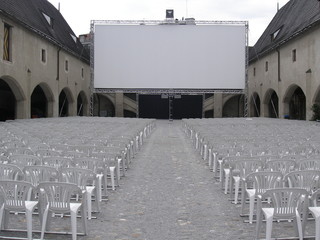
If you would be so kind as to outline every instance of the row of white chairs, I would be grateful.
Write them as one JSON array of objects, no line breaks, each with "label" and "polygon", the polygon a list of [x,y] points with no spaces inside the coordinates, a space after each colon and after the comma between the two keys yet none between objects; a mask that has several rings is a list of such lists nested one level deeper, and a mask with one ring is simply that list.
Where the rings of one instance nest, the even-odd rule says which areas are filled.
[{"label": "row of white chairs", "polygon": [[[320,171],[320,140],[318,136],[319,124],[315,122],[295,121],[256,118],[258,119],[247,119],[183,119],[183,127],[195,150],[214,174],[214,178],[221,182],[221,187],[225,194],[230,194],[233,203],[238,203],[238,198],[241,194],[241,216],[249,216],[249,223],[254,222],[254,204],[257,200],[256,234],[254,239],[259,239],[263,215],[267,221],[266,228],[266,239],[271,239],[273,219],[282,219],[295,220],[297,232],[299,239],[303,239],[308,216],[311,212],[316,220],[316,240],[320,240],[320,208],[317,204],[320,193],[319,187]],[[245,214],[245,205],[249,201],[249,214]]]},{"label": "row of white chairs", "polygon": [[[0,187],[0,191],[6,195],[6,190],[16,182],[16,189],[20,183],[23,188],[28,188],[28,194],[23,203],[25,207],[32,206],[27,212],[27,225],[28,239],[32,239],[32,220],[30,216],[30,211],[38,211],[41,224],[41,240],[47,228],[46,218],[52,215],[47,212],[56,212],[63,213],[71,211],[72,231],[73,239],[76,239],[76,232],[75,217],[78,210],[85,209],[85,219],[91,219],[93,212],[100,210],[100,206],[103,196],[107,197],[107,189],[116,190],[120,179],[129,168],[131,162],[155,127],[155,121],[147,119],[134,119],[83,117],[72,117],[68,118],[56,118],[8,121],[0,124],[0,183],[7,187]],[[22,208],[17,209],[9,204],[12,196],[8,193],[7,200],[0,199],[0,217],[6,223],[8,214],[1,215],[3,212],[22,211]],[[78,194],[65,193],[65,198],[58,203],[49,202],[50,197],[57,198],[54,194],[62,193],[63,189],[73,189]],[[82,201],[80,205],[68,200],[71,196]],[[91,206],[95,202],[95,210]],[[7,224],[0,224],[6,228]],[[84,228],[85,235],[88,229]],[[83,225],[88,225],[84,220]]]}]

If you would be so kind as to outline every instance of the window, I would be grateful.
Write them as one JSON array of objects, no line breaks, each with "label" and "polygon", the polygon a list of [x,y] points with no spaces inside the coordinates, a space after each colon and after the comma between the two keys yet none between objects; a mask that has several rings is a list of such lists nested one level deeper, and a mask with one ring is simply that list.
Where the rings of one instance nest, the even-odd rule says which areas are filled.
[{"label": "window", "polygon": [[297,57],[296,54],[296,49],[293,49],[292,52],[292,61],[295,62],[296,62],[297,59],[295,58]]},{"label": "window", "polygon": [[274,41],[276,39],[280,32],[282,28],[282,25],[281,27],[276,30],[276,31],[271,34],[271,40]]},{"label": "window", "polygon": [[42,13],[48,24],[52,27],[53,27],[53,19],[51,17],[44,13]]},{"label": "window", "polygon": [[253,68],[253,76],[256,76],[256,68]]},{"label": "window", "polygon": [[46,63],[46,50],[45,49],[41,49],[41,59],[42,63]]},{"label": "window", "polygon": [[12,60],[11,51],[11,26],[7,24],[4,24],[4,30],[3,47],[3,60],[7,61],[11,61]]},{"label": "window", "polygon": [[70,35],[75,43],[77,43],[77,37],[72,34],[70,34]]},{"label": "window", "polygon": [[84,68],[81,68],[81,76],[83,80],[84,77]]},{"label": "window", "polygon": [[68,72],[69,70],[69,64],[67,59],[65,62],[65,71]]},{"label": "window", "polygon": [[268,70],[269,65],[268,67],[268,61],[266,61],[265,66],[265,71],[268,72],[269,68]]}]

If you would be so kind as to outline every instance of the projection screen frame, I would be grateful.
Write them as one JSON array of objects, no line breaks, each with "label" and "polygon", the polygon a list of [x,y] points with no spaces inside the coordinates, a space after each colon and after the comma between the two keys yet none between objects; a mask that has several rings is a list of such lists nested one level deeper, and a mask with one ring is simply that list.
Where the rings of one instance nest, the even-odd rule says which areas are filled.
[{"label": "projection screen frame", "polygon": [[[164,20],[91,20],[90,29],[90,88],[91,92],[90,101],[90,115],[93,116],[93,94],[102,93],[115,93],[119,92],[124,93],[151,94],[183,94],[187,95],[213,93],[236,94],[244,94],[245,98],[244,103],[244,116],[247,117],[248,113],[248,73],[249,43],[248,37],[249,25],[248,21],[218,21],[196,20],[185,20],[168,19]],[[144,89],[136,88],[95,88],[94,85],[94,28],[96,24],[117,25],[157,25],[161,24],[174,25],[186,25],[191,23],[197,25],[244,25],[245,29],[245,88],[243,89],[181,89],[173,88],[175,89],[155,88],[142,88]]]}]

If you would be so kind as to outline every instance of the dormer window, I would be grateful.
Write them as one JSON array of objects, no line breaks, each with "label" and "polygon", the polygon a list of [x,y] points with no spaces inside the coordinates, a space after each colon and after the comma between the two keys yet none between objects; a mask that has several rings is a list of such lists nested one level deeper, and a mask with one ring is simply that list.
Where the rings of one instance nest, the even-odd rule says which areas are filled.
[{"label": "dormer window", "polygon": [[76,44],[77,42],[77,37],[72,34],[70,34],[70,35],[74,41]]},{"label": "dormer window", "polygon": [[282,28],[281,26],[280,28],[276,30],[276,31],[271,34],[271,40],[274,41],[276,39],[280,32]]},{"label": "dormer window", "polygon": [[48,24],[52,27],[53,25],[53,19],[49,16],[46,14],[42,12],[42,13]]}]

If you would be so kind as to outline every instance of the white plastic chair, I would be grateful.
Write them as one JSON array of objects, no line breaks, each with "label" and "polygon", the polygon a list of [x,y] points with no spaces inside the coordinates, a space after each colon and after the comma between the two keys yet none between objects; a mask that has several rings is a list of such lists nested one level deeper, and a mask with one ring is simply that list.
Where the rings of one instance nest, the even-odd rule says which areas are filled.
[{"label": "white plastic chair", "polygon": [[18,166],[22,169],[23,167],[28,166],[37,165],[41,165],[41,160],[39,157],[32,155],[18,154],[14,154],[9,157],[9,159],[10,163]]},{"label": "white plastic chair", "polygon": [[27,231],[28,240],[32,240],[32,214],[35,208],[38,204],[38,201],[28,201],[28,198],[34,189],[31,183],[25,182],[23,181],[8,180],[4,181],[0,181],[0,191],[2,194],[4,201],[0,208],[0,225],[2,229],[2,221],[4,221],[4,229],[8,228],[7,227],[9,214],[7,212],[12,211],[19,212],[24,211],[26,215]]},{"label": "white plastic chair", "polygon": [[[255,159],[250,159],[249,157],[249,160],[244,160],[234,161],[232,164],[230,178],[230,195],[232,195],[233,183],[234,181],[234,203],[237,204],[238,202],[238,197],[239,193],[240,185],[245,179],[248,174],[261,170],[262,170],[263,166],[263,161]],[[244,190],[245,189],[242,189],[242,195]]]},{"label": "white plastic chair", "polygon": [[296,162],[294,160],[286,159],[278,159],[274,160],[271,160],[266,162],[265,170],[268,171],[273,171],[280,172],[284,175],[290,172],[295,170],[296,166]]},{"label": "white plastic chair", "polygon": [[88,218],[89,219],[93,218],[92,217],[92,196],[94,192],[95,194],[95,200],[97,211],[100,211],[100,203],[98,195],[98,191],[96,187],[93,184],[89,185],[91,180],[91,184],[92,183],[96,180],[96,174],[92,171],[88,169],[74,168],[62,168],[60,171],[60,179],[62,182],[66,182],[76,184],[81,190],[85,191],[86,195],[87,202]]},{"label": "white plastic chair", "polygon": [[309,210],[313,216],[315,220],[315,236],[316,234],[315,240],[320,240],[320,206],[318,206],[317,201],[319,200],[320,190],[319,188],[318,190],[313,193],[310,199],[311,207],[310,205]]},{"label": "white plastic chair", "polygon": [[47,157],[42,159],[42,164],[46,166],[50,166],[56,168],[58,170],[60,170],[62,168],[71,167],[72,165],[72,160],[69,158],[64,157],[60,156],[56,156],[52,157]]},{"label": "white plastic chair", "polygon": [[309,193],[310,195],[316,190],[319,188],[320,172],[320,170],[301,170],[297,171],[294,171],[289,173],[284,176],[284,182],[287,183],[289,187],[296,188],[301,188],[306,189]]},{"label": "white plastic chair", "polygon": [[[272,225],[274,219],[280,220],[287,220],[289,221],[294,220],[295,225],[296,225],[295,229],[298,233],[300,240],[303,240],[304,231],[307,218],[308,200],[308,193],[305,189],[297,188],[281,188],[277,189],[270,189],[268,190],[258,198],[257,216],[256,235],[256,239],[259,239],[260,232],[262,224],[263,216],[264,214],[266,221],[266,240],[270,240],[272,233]],[[271,198],[271,207],[264,207],[261,200]]]},{"label": "white plastic chair", "polygon": [[23,171],[25,178],[26,181],[32,183],[33,186],[36,187],[42,182],[57,181],[59,178],[59,174],[57,170],[53,167],[48,166],[44,166],[40,165],[41,166],[27,166],[23,168]]},{"label": "white plastic chair", "polygon": [[[42,220],[41,233],[41,240],[44,238],[45,231],[48,227],[47,219],[50,215],[49,212],[57,214],[61,214],[70,213],[71,217],[72,240],[77,240],[77,213],[81,210],[82,227],[85,235],[87,235],[87,219],[86,212],[87,214],[86,205],[86,194],[75,184],[70,183],[52,182],[44,182],[39,184],[38,189],[40,193],[42,202],[42,206],[40,211]],[[82,201],[78,202],[71,202],[71,197],[76,194],[83,196]]]},{"label": "white plastic chair", "polygon": [[244,208],[246,200],[246,195],[248,195],[249,199],[249,223],[252,224],[253,220],[255,199],[263,194],[266,190],[271,189],[273,189],[277,187],[281,187],[283,175],[279,172],[268,172],[265,171],[261,172],[255,172],[248,174],[243,182],[242,190],[243,189],[242,199],[241,203],[242,207],[241,213],[244,214]]}]

